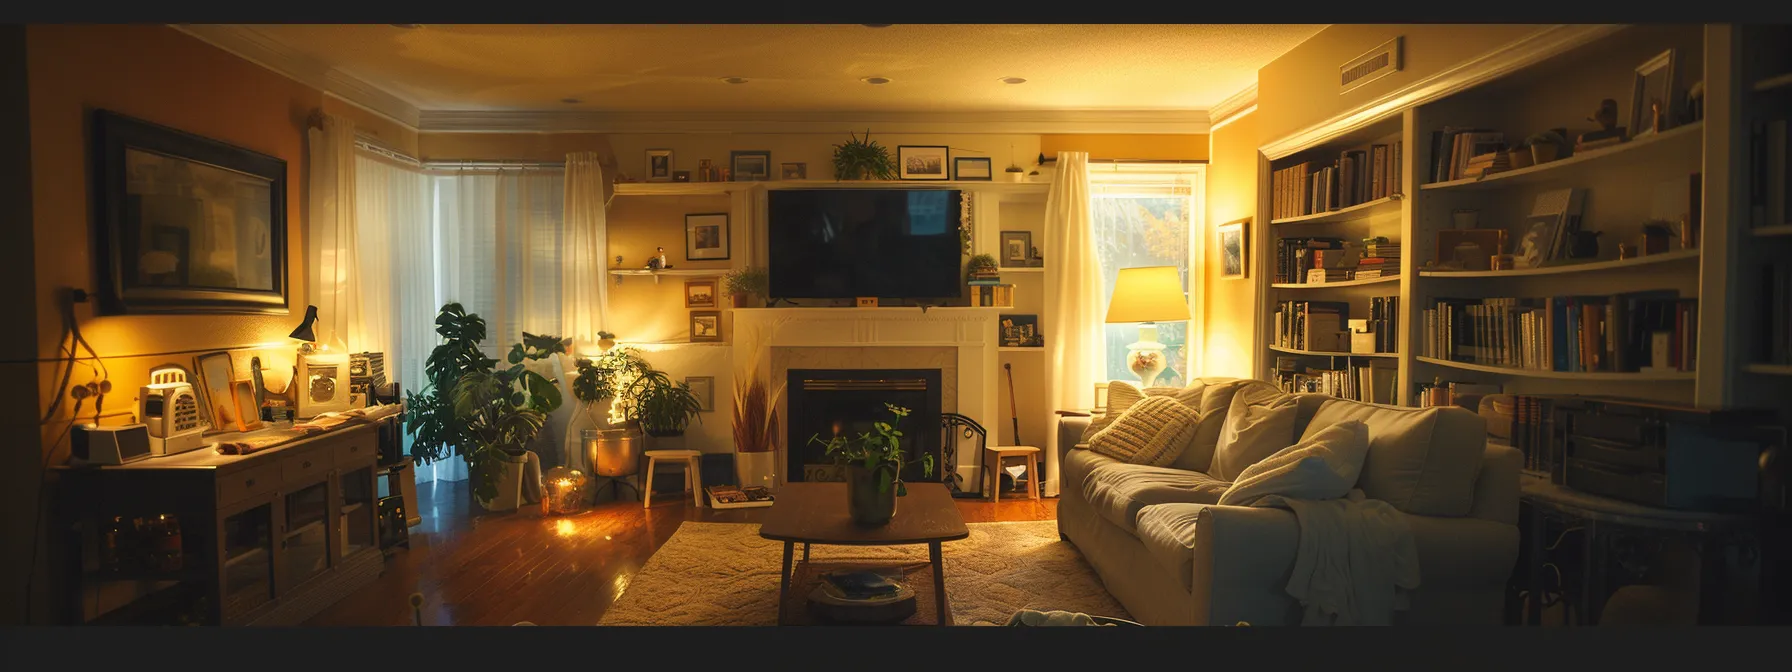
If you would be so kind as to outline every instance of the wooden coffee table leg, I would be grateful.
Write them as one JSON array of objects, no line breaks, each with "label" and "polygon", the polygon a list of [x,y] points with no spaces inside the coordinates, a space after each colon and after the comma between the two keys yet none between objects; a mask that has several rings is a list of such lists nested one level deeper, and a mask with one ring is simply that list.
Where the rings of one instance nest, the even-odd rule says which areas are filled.
[{"label": "wooden coffee table leg", "polygon": [[943,626],[949,624],[949,608],[945,588],[942,559],[942,550],[940,542],[929,542],[929,550],[932,569],[938,624]]},{"label": "wooden coffee table leg", "polygon": [[810,543],[804,543],[803,545],[802,562],[808,562],[810,558]]},{"label": "wooden coffee table leg", "polygon": [[785,541],[783,547],[781,580],[779,598],[778,625],[783,625],[787,623],[785,607],[788,602],[788,595],[792,578],[792,564],[795,542]]}]

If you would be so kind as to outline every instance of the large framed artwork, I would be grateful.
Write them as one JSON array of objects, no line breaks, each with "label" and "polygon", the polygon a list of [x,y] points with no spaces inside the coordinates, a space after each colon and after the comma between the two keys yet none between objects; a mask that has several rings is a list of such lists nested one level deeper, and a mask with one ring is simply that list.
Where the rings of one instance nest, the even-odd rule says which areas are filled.
[{"label": "large framed artwork", "polygon": [[100,277],[99,306],[102,313],[288,313],[286,248],[286,162],[278,158],[103,110],[94,114],[96,248]]},{"label": "large framed artwork", "polygon": [[698,213],[685,215],[687,245],[686,260],[730,260],[730,246],[729,217],[727,213]]}]

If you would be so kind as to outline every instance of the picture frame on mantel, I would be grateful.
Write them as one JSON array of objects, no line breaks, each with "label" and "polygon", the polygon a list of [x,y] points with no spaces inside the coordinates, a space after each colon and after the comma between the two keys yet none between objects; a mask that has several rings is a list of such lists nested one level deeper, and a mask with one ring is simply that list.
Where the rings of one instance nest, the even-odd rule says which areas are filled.
[{"label": "picture frame on mantel", "polygon": [[283,159],[105,110],[97,110],[92,117],[97,187],[93,194],[100,223],[96,243],[99,272],[98,310],[102,314],[153,313],[288,313],[287,214],[287,163]]},{"label": "picture frame on mantel", "polygon": [[669,149],[647,149],[646,154],[646,181],[651,182],[674,182],[673,167],[673,151]]},{"label": "picture frame on mantel", "polygon": [[945,146],[921,146],[899,145],[897,155],[898,178],[904,180],[937,181],[950,181],[950,171],[949,148]]},{"label": "picture frame on mantel", "polygon": [[765,181],[770,179],[770,150],[736,150],[730,152],[731,171],[728,181]]}]

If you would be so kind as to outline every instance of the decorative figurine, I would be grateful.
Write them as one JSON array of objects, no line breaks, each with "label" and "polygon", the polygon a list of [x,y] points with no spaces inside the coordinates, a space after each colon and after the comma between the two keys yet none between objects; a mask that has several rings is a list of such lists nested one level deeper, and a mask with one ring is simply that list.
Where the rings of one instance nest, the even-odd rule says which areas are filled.
[{"label": "decorative figurine", "polygon": [[667,268],[663,247],[656,247],[656,254],[647,261],[646,270],[662,270]]},{"label": "decorative figurine", "polygon": [[1601,101],[1600,106],[1593,115],[1588,117],[1588,120],[1600,124],[1603,131],[1611,131],[1616,128],[1618,117],[1617,100],[1608,98]]}]

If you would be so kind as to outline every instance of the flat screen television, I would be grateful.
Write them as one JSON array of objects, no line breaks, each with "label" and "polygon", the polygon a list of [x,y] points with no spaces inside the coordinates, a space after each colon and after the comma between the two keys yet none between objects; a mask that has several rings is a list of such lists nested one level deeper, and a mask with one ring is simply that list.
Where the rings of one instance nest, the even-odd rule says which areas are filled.
[{"label": "flat screen television", "polygon": [[896,188],[833,188],[825,189],[768,189],[769,290],[773,298],[806,299],[869,297],[922,300],[962,297],[960,222],[962,192],[950,189]]}]

